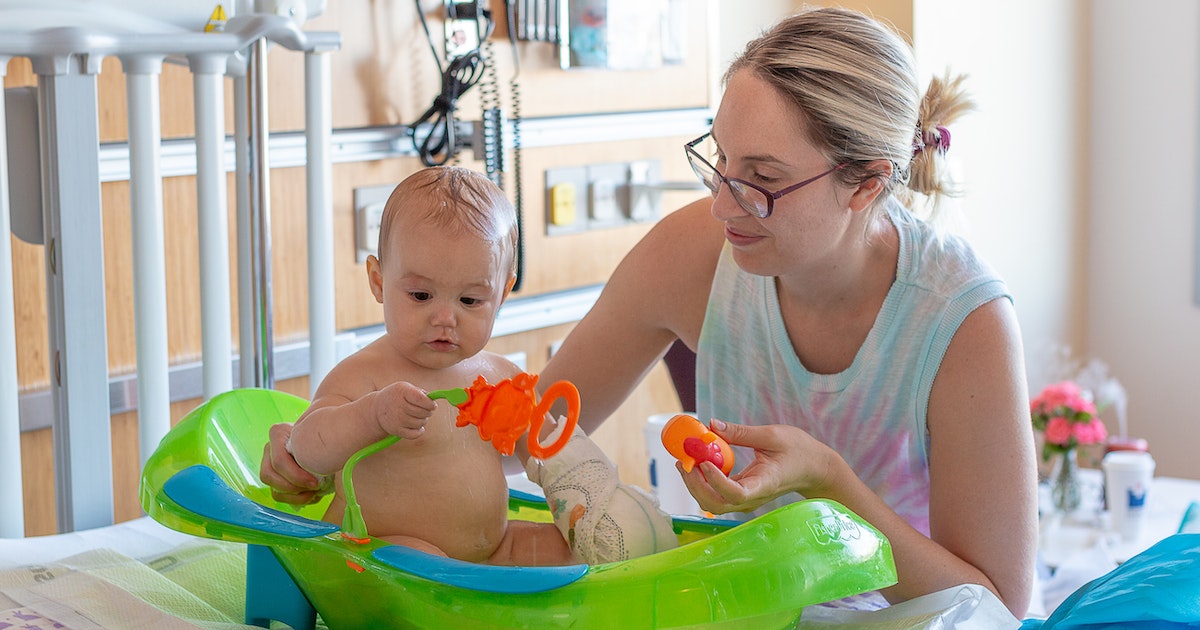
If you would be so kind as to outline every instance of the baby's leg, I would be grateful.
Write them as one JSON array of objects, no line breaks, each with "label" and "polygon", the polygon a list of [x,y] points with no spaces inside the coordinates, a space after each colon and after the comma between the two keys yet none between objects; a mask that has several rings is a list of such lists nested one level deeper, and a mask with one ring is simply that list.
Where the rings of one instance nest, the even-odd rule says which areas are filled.
[{"label": "baby's leg", "polygon": [[563,537],[553,523],[539,523],[517,520],[510,520],[500,544],[487,561],[487,564],[509,566],[558,566],[578,563]]},{"label": "baby's leg", "polygon": [[[585,563],[598,564],[625,560],[675,548],[678,544],[669,515],[660,509],[656,499],[637,487],[620,483],[616,467],[581,430],[577,429],[566,447],[556,455],[543,462],[532,458],[528,459],[525,467],[529,479],[543,488],[556,525],[574,553]],[[552,438],[544,441],[551,444]]]},{"label": "baby's leg", "polygon": [[391,543],[408,547],[434,555],[442,557],[447,557],[446,553],[436,546],[424,540],[415,537],[403,535],[388,535],[379,537],[380,539]]}]

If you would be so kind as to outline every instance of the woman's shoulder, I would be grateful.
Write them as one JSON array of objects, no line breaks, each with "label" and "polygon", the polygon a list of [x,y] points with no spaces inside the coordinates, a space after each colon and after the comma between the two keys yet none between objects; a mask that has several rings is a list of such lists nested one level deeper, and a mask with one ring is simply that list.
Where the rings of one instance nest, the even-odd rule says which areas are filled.
[{"label": "woman's shoulder", "polygon": [[636,294],[629,302],[630,308],[644,308],[643,313],[652,313],[656,324],[669,328],[685,339],[698,335],[724,239],[722,224],[710,214],[711,197],[687,205],[663,217],[624,259],[608,283],[612,287],[620,287],[620,292]]},{"label": "woman's shoulder", "polygon": [[955,294],[967,289],[984,284],[995,283],[999,286],[1004,287],[1003,278],[976,250],[965,236],[934,227],[918,219],[911,218],[896,222],[902,241],[901,259],[899,263],[898,276],[909,283],[940,294]]},{"label": "woman's shoulder", "polygon": [[626,263],[639,268],[639,271],[659,276],[672,276],[681,280],[687,277],[701,277],[710,281],[718,259],[724,239],[721,223],[712,217],[710,210],[711,199],[707,198],[691,203],[662,217],[633,249],[627,259]]}]

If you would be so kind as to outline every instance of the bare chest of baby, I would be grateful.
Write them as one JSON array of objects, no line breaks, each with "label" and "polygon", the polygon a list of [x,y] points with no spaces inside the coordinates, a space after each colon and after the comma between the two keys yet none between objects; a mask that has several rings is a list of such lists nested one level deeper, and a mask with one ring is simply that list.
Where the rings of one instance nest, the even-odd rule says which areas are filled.
[{"label": "bare chest of baby", "polygon": [[[414,440],[401,440],[390,447],[360,461],[354,469],[353,485],[369,535],[399,542],[410,538],[431,545],[450,557],[473,562],[486,561],[503,539],[507,522],[508,491],[500,455],[490,444],[480,439],[475,426],[456,427],[453,410],[439,408],[430,420],[422,437]],[[334,499],[325,516],[325,520],[341,524],[345,507],[343,481],[339,472]]]}]

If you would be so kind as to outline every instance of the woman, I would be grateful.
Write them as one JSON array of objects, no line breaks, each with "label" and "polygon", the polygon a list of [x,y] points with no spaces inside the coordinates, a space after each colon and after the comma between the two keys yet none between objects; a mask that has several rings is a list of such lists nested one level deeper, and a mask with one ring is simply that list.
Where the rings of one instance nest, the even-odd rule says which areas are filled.
[{"label": "woman", "polygon": [[[904,206],[914,191],[933,201],[946,192],[941,156],[950,145],[949,123],[968,107],[956,81],[935,80],[921,97],[908,44],[870,18],[841,9],[819,9],[792,16],[749,44],[725,74],[726,89],[710,134],[687,145],[688,160],[714,195],[665,216],[619,265],[591,312],[573,330],[541,375],[540,383],[572,380],[587,402],[580,424],[590,432],[612,413],[677,338],[697,352],[697,413],[730,443],[741,447],[738,470],[728,478],[707,462],[684,477],[702,508],[715,513],[768,509],[776,499],[830,498],[854,511],[890,538],[900,580],[882,594],[893,603],[968,582],[991,589],[1019,619],[1029,605],[1036,541],[1036,475],[1018,323],[1005,285],[960,239],[942,235]],[[266,456],[262,478],[283,491],[303,490],[285,479],[292,463],[272,461]]]}]

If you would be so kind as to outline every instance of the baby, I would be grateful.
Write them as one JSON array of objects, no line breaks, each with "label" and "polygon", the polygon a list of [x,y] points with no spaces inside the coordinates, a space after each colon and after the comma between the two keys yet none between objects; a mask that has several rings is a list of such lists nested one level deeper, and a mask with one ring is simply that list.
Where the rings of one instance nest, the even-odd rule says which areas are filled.
[{"label": "baby", "polygon": [[[416,172],[397,186],[386,203],[376,256],[369,257],[366,266],[371,293],[383,306],[385,334],[333,368],[319,386],[308,409],[296,422],[287,446],[298,464],[318,477],[336,474],[335,496],[324,518],[340,525],[346,505],[340,470],[354,453],[392,434],[403,439],[362,461],[354,468],[354,486],[370,536],[470,562],[523,566],[613,562],[676,547],[670,520],[652,497],[636,487],[620,484],[614,464],[578,429],[563,451],[543,462],[530,457],[522,438],[515,449],[530,479],[544,489],[555,523],[507,521],[507,486],[500,453],[471,426],[456,427],[457,407],[431,399],[426,392],[470,386],[479,375],[494,384],[521,372],[506,358],[483,350],[490,339],[496,314],[515,282],[517,231],[516,213],[500,189],[482,175],[459,167],[433,167]],[[555,423],[547,418],[541,444],[553,444]]]}]

